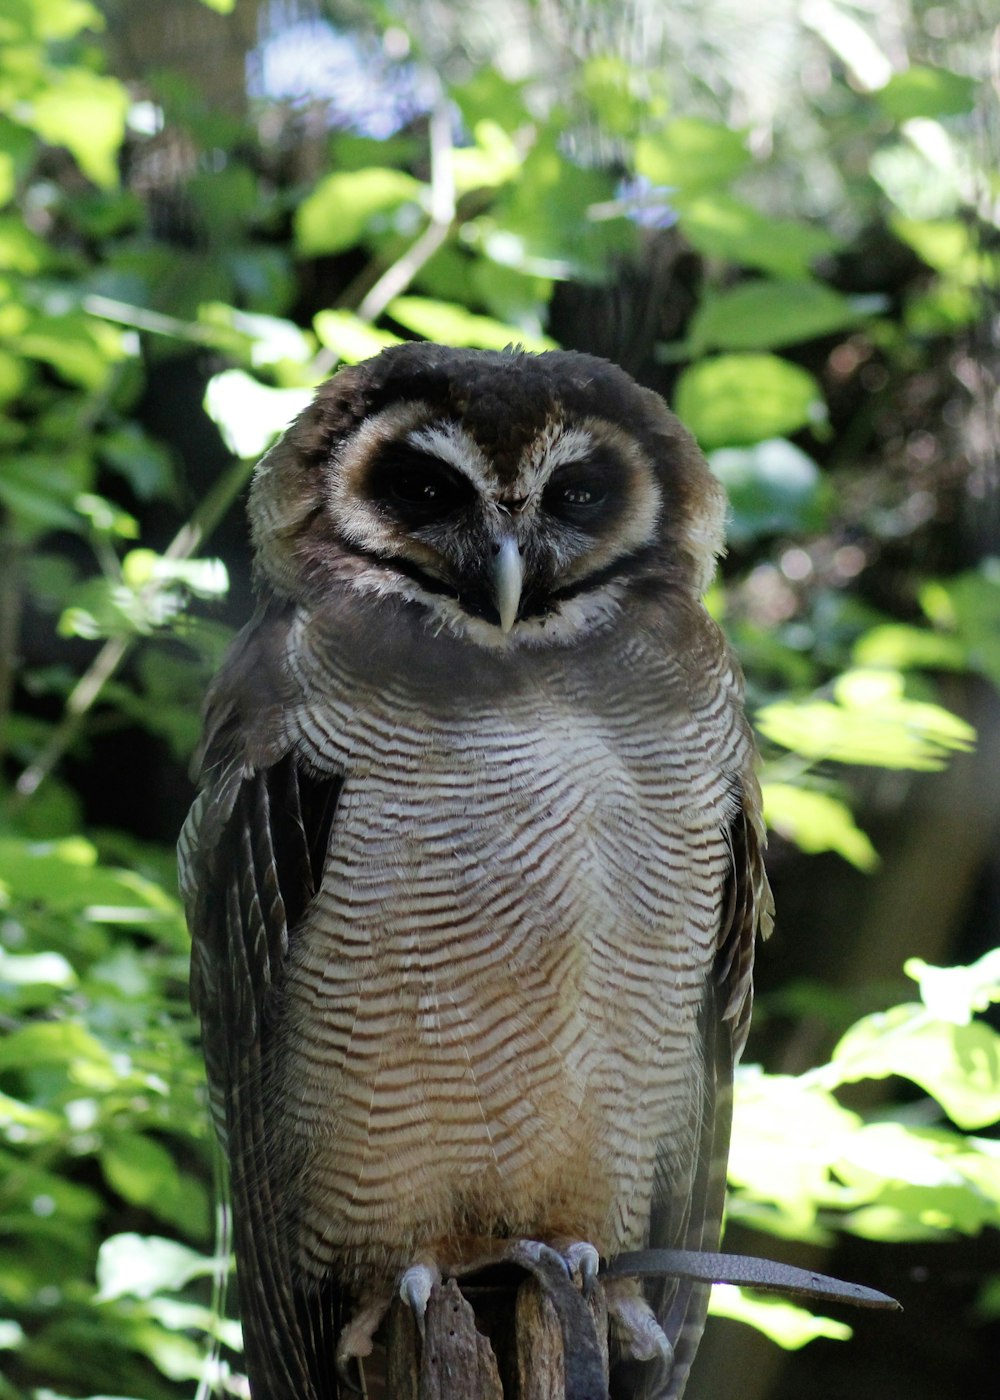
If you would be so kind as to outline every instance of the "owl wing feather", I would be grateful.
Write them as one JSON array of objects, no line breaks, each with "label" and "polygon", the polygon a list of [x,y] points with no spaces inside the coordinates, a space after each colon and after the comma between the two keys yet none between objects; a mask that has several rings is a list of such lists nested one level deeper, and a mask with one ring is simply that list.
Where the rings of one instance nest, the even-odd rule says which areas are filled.
[{"label": "owl wing feather", "polygon": [[271,1162],[273,1126],[264,1120],[272,1062],[274,1005],[297,926],[318,887],[342,780],[338,775],[308,775],[288,753],[256,768],[248,754],[246,716],[240,700],[260,658],[261,637],[250,628],[210,694],[202,765],[209,782],[188,819],[180,846],[181,877],[193,932],[192,1003],[201,1022],[212,1112],[229,1160],[237,1275],[247,1368],[256,1394],[270,1400],[331,1400],[339,1393],[333,1358],[343,1309],[334,1284],[307,1292],[295,1284],[290,1235],[281,1196],[284,1183]]},{"label": "owl wing feather", "polygon": [[[691,1130],[695,1147],[691,1179],[671,1182],[665,1172],[659,1173],[651,1216],[650,1248],[716,1251],[721,1238],[732,1117],[733,1071],[747,1037],[752,1003],[752,971],[756,936],[768,937],[773,921],[773,905],[763,862],[765,834],[756,779],[749,775],[739,788],[739,806],[728,832],[731,861],[713,971],[707,985],[701,1011],[703,1055],[703,1086]],[[688,1279],[666,1279],[649,1289],[651,1304],[674,1351],[670,1373],[658,1375],[649,1368],[633,1393],[655,1400],[680,1400],[704,1329],[711,1285]]]}]

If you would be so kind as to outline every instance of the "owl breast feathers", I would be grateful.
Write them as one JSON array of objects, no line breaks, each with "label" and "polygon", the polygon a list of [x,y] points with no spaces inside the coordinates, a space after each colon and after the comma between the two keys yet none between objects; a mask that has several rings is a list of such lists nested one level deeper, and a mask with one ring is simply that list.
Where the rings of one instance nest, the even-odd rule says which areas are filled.
[{"label": "owl breast feathers", "polygon": [[[758,793],[737,665],[700,601],[719,553],[725,501],[693,441],[657,396],[608,363],[572,353],[471,352],[407,344],[335,375],[256,469],[250,504],[260,608],[236,641],[208,697],[200,792],[181,838],[182,871],[193,937],[192,992],[202,1029],[213,1110],[228,1154],[246,1363],[255,1400],[332,1400],[367,1354],[385,1308],[400,1286],[417,1309],[434,1278],[473,1269],[528,1239],[594,1261],[646,1246],[711,1249],[718,1243],[728,1141],[729,1082],[749,1021],[754,935],[771,924]],[[708,1289],[691,1282],[607,1281],[620,1369],[612,1371],[612,1395],[680,1396],[703,1324]]]}]

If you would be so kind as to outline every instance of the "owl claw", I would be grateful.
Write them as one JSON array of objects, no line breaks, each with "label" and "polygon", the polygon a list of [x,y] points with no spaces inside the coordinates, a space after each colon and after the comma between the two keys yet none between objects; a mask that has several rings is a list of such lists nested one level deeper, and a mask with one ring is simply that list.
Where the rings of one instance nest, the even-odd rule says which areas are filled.
[{"label": "owl claw", "polygon": [[568,1246],[564,1251],[563,1256],[572,1274],[579,1272],[583,1296],[588,1299],[593,1291],[600,1265],[600,1257],[596,1248],[588,1242],[578,1241]]},{"label": "owl claw", "polygon": [[673,1349],[648,1302],[642,1295],[640,1286],[636,1280],[624,1278],[607,1280],[606,1291],[609,1317],[622,1342],[623,1348],[632,1359],[639,1361],[658,1361],[669,1368],[673,1360]]},{"label": "owl claw", "polygon": [[364,1393],[363,1388],[357,1385],[351,1374],[352,1362],[360,1371],[362,1358],[369,1356],[372,1352],[374,1344],[374,1334],[388,1309],[388,1298],[368,1300],[355,1314],[341,1332],[337,1344],[335,1356],[337,1370],[341,1379],[348,1388],[358,1393]]},{"label": "owl claw", "polygon": [[441,1281],[441,1274],[436,1265],[414,1264],[405,1270],[400,1278],[398,1290],[400,1297],[412,1310],[422,1341],[424,1336],[426,1310],[433,1287]]}]

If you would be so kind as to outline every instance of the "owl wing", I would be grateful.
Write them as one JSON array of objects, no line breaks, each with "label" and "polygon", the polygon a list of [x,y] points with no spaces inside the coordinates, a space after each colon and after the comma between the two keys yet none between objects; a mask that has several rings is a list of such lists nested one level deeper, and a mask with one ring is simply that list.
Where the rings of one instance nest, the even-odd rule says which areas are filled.
[{"label": "owl wing", "polygon": [[[756,779],[748,772],[737,788],[738,806],[727,833],[731,857],[713,972],[707,984],[701,1014],[703,1057],[702,1094],[694,1109],[691,1137],[695,1145],[690,1178],[671,1180],[666,1172],[660,1173],[651,1214],[650,1248],[710,1251],[718,1249],[722,1227],[732,1115],[733,1071],[748,1033],[752,998],[752,970],[756,937],[770,934],[774,910],[762,856],[765,834]],[[635,1393],[659,1400],[680,1400],[704,1328],[711,1285],[690,1280],[665,1279],[649,1289],[650,1302],[675,1352],[669,1378],[646,1374]]]},{"label": "owl wing", "polygon": [[207,782],[186,823],[179,847],[180,872],[193,936],[192,1003],[201,1023],[212,1111],[229,1160],[237,1275],[247,1368],[256,1396],[271,1400],[331,1400],[338,1392],[333,1359],[343,1308],[334,1284],[308,1293],[293,1284],[291,1240],[281,1197],[284,1183],[271,1163],[273,1124],[264,1120],[272,1062],[274,1007],[296,928],[319,886],[342,779],[337,774],[314,775],[272,746],[280,728],[275,707],[279,683],[269,662],[281,626],[266,620],[247,629],[209,694],[202,767]]}]

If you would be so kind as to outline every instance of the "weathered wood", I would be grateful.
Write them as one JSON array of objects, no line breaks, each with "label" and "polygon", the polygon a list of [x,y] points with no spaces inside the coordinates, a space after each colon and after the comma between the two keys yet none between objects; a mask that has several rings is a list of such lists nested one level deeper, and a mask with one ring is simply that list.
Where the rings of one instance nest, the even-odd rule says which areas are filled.
[{"label": "weathered wood", "polygon": [[[484,1307],[480,1318],[453,1278],[434,1287],[429,1298],[422,1340],[409,1308],[397,1301],[388,1320],[385,1400],[576,1400],[567,1388],[562,1328],[557,1310],[539,1279],[527,1277],[519,1287],[492,1291],[492,1307]],[[607,1310],[602,1286],[596,1285],[585,1305],[594,1325],[607,1384]],[[469,1288],[480,1307],[483,1290]],[[498,1295],[506,1300],[504,1308],[495,1307]]]}]

